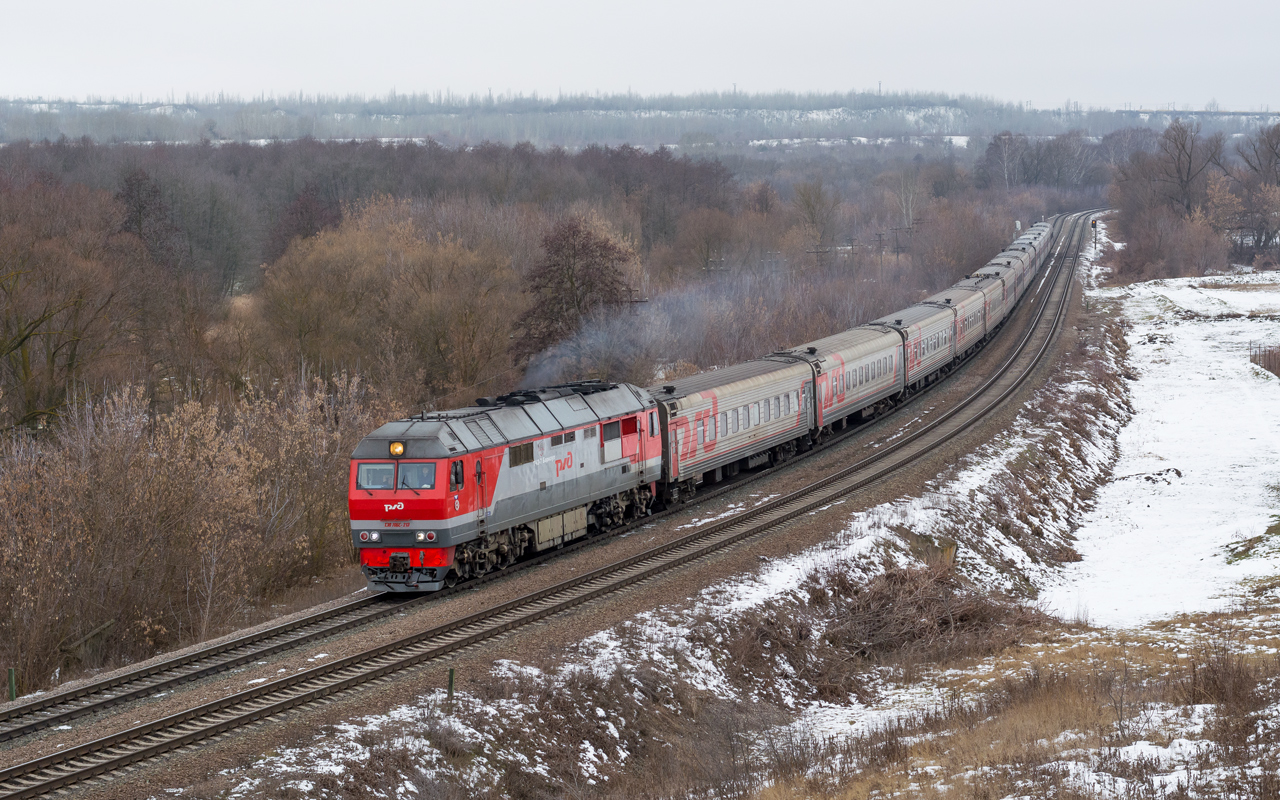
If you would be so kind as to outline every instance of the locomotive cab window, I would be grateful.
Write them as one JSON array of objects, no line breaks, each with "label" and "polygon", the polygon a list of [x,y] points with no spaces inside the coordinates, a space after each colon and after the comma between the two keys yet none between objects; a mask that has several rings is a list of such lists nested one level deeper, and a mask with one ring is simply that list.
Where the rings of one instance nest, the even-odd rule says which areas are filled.
[{"label": "locomotive cab window", "polygon": [[455,461],[451,463],[450,482],[450,491],[459,491],[464,487],[465,481],[465,473],[462,461]]},{"label": "locomotive cab window", "polygon": [[649,433],[651,437],[653,436],[657,436],[659,432],[658,427],[657,416],[655,411],[650,411],[648,418]]},{"label": "locomotive cab window", "polygon": [[398,488],[421,490],[427,490],[434,489],[436,470],[436,463],[400,463],[399,468],[399,475]]},{"label": "locomotive cab window", "polygon": [[357,488],[366,490],[383,489],[391,490],[394,486],[395,463],[362,463],[358,466],[357,475]]},{"label": "locomotive cab window", "polygon": [[622,436],[621,421],[606,422],[602,427],[602,440],[607,442],[618,439]]}]

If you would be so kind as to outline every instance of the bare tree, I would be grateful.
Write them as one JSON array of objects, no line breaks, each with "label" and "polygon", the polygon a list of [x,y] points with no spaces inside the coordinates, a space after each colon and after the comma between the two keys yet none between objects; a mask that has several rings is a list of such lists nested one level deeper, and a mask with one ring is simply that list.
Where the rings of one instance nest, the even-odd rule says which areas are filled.
[{"label": "bare tree", "polygon": [[1199,121],[1188,124],[1176,118],[1158,141],[1153,174],[1149,177],[1158,185],[1169,203],[1179,208],[1185,216],[1190,216],[1194,209],[1202,204],[1206,196],[1210,170],[1221,163],[1225,140],[1223,134],[1217,133],[1207,137],[1200,136],[1201,127]]},{"label": "bare tree", "polygon": [[558,222],[542,240],[545,257],[527,276],[527,290],[534,295],[534,303],[521,320],[524,331],[522,349],[529,354],[535,353],[574,334],[587,316],[602,307],[619,305],[627,299],[622,267],[635,258],[635,252],[629,245],[601,230],[601,226],[578,215]]},{"label": "bare tree", "polygon": [[803,224],[811,228],[819,246],[827,244],[834,239],[837,215],[841,200],[837,192],[826,187],[821,179],[814,181],[797,184],[794,190],[793,207]]}]

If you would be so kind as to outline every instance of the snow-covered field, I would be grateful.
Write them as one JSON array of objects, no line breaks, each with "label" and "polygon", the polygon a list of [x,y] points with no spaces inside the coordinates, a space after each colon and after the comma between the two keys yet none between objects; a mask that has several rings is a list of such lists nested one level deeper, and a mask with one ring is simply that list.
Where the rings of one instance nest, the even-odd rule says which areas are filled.
[{"label": "snow-covered field", "polygon": [[[1084,261],[1090,303],[1117,304],[1127,322],[1127,355],[1102,347],[1056,385],[1042,389],[1008,430],[912,497],[849,514],[844,530],[831,541],[657,609],[587,639],[550,674],[535,666],[500,662],[494,680],[525,682],[509,699],[485,701],[462,694],[455,715],[443,714],[440,695],[325,732],[312,746],[283,751],[233,775],[232,797],[257,796],[285,786],[308,792],[315,776],[335,776],[371,758],[373,733],[394,730],[418,767],[386,796],[414,797],[426,783],[444,782],[480,789],[499,779],[501,763],[519,763],[529,775],[550,776],[550,751],[570,749],[583,784],[596,784],[632,757],[637,733],[615,709],[587,699],[554,719],[542,698],[583,674],[624,682],[638,698],[641,672],[735,704],[768,703],[787,710],[791,720],[773,729],[820,737],[864,734],[943,705],[1032,663],[1076,649],[1125,651],[1131,641],[1158,636],[1176,664],[1200,634],[1190,622],[1144,629],[1152,620],[1237,606],[1256,580],[1280,575],[1280,536],[1267,537],[1280,512],[1280,380],[1249,363],[1249,342],[1280,343],[1280,273],[1149,282],[1119,289],[1097,288],[1091,254]],[[1054,642],[1023,649],[1010,664],[995,656],[966,669],[928,672],[905,684],[870,671],[863,699],[818,703],[804,677],[781,668],[765,686],[743,681],[724,639],[738,621],[772,604],[794,602],[802,578],[834,565],[867,578],[892,563],[910,563],[919,553],[899,535],[905,529],[920,541],[959,542],[958,567],[971,578],[1038,598],[1049,610],[1069,620],[1083,619],[1108,630],[1078,629]],[[1143,727],[1120,747],[1106,747],[1068,729],[1059,761],[1048,765],[1063,781],[1101,797],[1124,796],[1134,788],[1114,767],[1115,760],[1145,764],[1155,784],[1172,787],[1207,750],[1202,735],[1209,707],[1180,708],[1152,703],[1145,709]],[[1085,372],[1099,366],[1127,376],[1102,398]],[[464,768],[442,756],[441,736],[484,755],[467,758]],[[1269,617],[1249,622],[1267,642],[1276,628]],[[1081,428],[1071,413],[1083,407],[1091,411]]]},{"label": "snow-covered field", "polygon": [[1152,281],[1118,289],[1094,289],[1095,298],[1118,300],[1132,326],[1128,333],[1134,419],[1119,433],[1119,461],[1077,533],[1082,561],[1047,579],[1042,598],[1057,613],[1111,626],[1133,625],[1183,612],[1210,611],[1228,606],[1247,580],[1280,574],[1280,551],[1270,541],[1257,543],[1247,557],[1239,557],[1248,540],[1266,534],[1280,510],[1280,379],[1249,362],[1249,343],[1280,344],[1280,273],[1268,273]]}]

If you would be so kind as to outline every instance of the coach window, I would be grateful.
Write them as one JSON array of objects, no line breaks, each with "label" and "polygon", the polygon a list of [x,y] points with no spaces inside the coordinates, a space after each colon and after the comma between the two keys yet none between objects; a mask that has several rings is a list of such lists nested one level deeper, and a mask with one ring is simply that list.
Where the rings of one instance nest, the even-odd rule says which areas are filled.
[{"label": "coach window", "polygon": [[696,421],[696,427],[698,444],[702,445],[706,443],[706,432],[704,422],[701,418]]},{"label": "coach window", "polygon": [[780,396],[775,396],[772,401],[773,407],[773,418],[779,418],[782,416],[781,409],[781,400]]},{"label": "coach window", "polygon": [[739,430],[739,419],[738,410],[734,409],[731,416],[730,423],[731,427],[730,432],[736,434]]},{"label": "coach window", "polygon": [[770,401],[767,397],[762,403],[762,421],[768,423],[771,418],[771,406]]},{"label": "coach window", "polygon": [[728,416],[728,412],[721,412],[719,422],[719,434],[721,437],[729,435],[730,431]]},{"label": "coach window", "polygon": [[750,405],[749,409],[750,425],[753,427],[759,425],[760,421],[760,413],[759,402]]},{"label": "coach window", "polygon": [[708,418],[708,441],[715,441],[717,437],[717,420],[714,414]]}]

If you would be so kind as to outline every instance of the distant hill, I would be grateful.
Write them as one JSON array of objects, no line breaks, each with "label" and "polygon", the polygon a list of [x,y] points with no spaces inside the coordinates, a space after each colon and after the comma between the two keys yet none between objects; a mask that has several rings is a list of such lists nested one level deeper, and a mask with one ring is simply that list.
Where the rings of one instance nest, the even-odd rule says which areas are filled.
[{"label": "distant hill", "polygon": [[574,149],[590,144],[730,148],[781,140],[831,141],[911,136],[987,136],[1005,129],[1033,135],[1050,135],[1081,128],[1096,137],[1124,127],[1141,126],[1163,129],[1176,116],[1197,119],[1209,130],[1245,133],[1280,121],[1280,113],[1254,112],[1082,109],[1072,102],[1059,109],[1037,109],[987,98],[924,93],[851,92],[842,94],[794,93],[748,94],[720,93],[656,96],[621,95],[556,97],[512,96],[391,95],[384,97],[187,98],[184,102],[139,102],[0,99],[0,143],[87,137],[99,142],[263,142],[304,138],[409,140],[431,138],[448,145],[528,141],[540,147],[560,146]]}]

